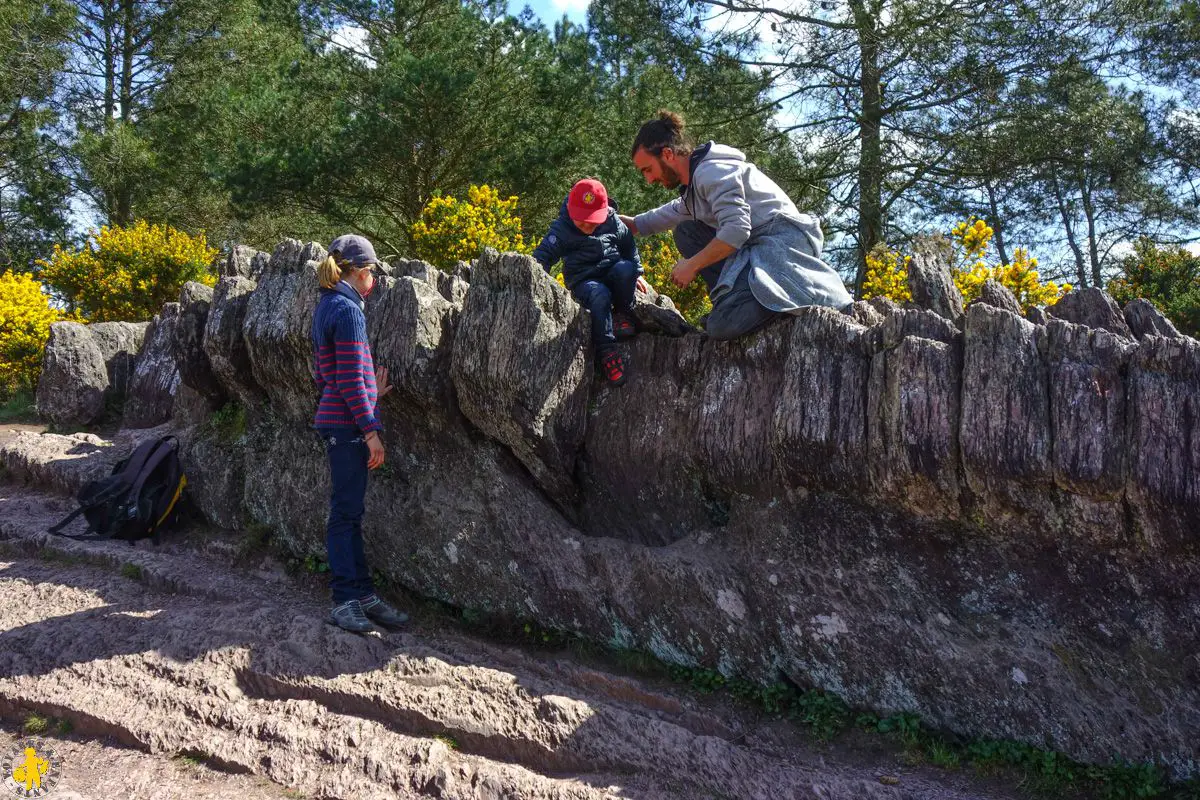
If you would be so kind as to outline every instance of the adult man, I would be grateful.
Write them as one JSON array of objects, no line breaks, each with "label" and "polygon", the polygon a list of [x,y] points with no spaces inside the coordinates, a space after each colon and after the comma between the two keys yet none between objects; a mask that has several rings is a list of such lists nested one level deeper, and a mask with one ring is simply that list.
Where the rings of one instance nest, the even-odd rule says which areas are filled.
[{"label": "adult man", "polygon": [[753,332],[778,316],[812,304],[840,308],[853,302],[837,272],[819,258],[824,238],[817,218],[799,212],[784,192],[735,149],[711,141],[696,149],[685,134],[683,120],[678,114],[660,110],[658,117],[645,123],[638,132],[630,155],[648,182],[679,190],[681,196],[664,205],[633,217],[620,218],[636,236],[671,230],[682,258],[673,269],[672,281],[684,287],[699,274],[704,278],[713,307],[705,328],[710,338],[728,340]]}]

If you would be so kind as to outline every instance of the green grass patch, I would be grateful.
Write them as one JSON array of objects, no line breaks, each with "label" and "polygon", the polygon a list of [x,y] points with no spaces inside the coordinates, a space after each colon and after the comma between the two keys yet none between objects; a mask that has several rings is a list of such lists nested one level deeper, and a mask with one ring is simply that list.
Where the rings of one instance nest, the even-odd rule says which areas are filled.
[{"label": "green grass patch", "polygon": [[141,580],[143,576],[142,568],[138,565],[130,563],[123,563],[120,568],[120,574],[124,577],[134,580]]},{"label": "green grass patch", "polygon": [[16,392],[0,401],[0,424],[21,423],[35,423],[39,421],[36,411],[35,398],[33,392],[26,390]]},{"label": "green grass patch", "polygon": [[22,725],[22,731],[24,735],[31,736],[42,735],[49,731],[51,723],[49,718],[36,714],[29,714],[25,719]]},{"label": "green grass patch", "polygon": [[243,439],[246,434],[247,428],[246,414],[243,406],[235,402],[230,402],[211,415],[209,422],[219,440],[227,444],[233,444]]}]

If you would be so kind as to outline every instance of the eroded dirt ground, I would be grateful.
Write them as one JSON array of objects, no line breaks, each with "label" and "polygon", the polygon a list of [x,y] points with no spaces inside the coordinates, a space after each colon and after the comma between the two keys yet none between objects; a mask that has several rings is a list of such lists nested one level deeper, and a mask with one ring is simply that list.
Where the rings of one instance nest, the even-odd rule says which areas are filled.
[{"label": "eroded dirt ground", "polygon": [[635,677],[570,654],[528,649],[470,635],[446,620],[418,614],[407,631],[360,637],[325,625],[326,592],[312,575],[291,576],[264,550],[247,555],[238,538],[194,526],[159,545],[73,542],[44,532],[74,506],[68,497],[0,483],[0,749],[8,750],[31,713],[52,720],[46,736],[62,762],[58,798],[348,798],[617,798],[698,800],[702,798],[927,798],[939,800],[1017,796],[965,772],[906,767],[897,748],[866,738],[822,747],[798,727],[717,696],[703,696],[664,680]]}]

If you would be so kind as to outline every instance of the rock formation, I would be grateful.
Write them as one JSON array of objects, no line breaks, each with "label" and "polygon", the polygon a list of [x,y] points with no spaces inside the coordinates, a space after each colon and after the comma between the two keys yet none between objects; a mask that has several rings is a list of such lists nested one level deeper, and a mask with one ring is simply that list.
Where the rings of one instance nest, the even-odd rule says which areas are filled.
[{"label": "rock formation", "polygon": [[[454,277],[412,262],[392,267],[366,305],[373,351],[397,389],[380,404],[388,462],[369,484],[365,528],[371,562],[411,591],[484,613],[527,618],[617,646],[646,649],[668,661],[835,692],[855,707],[918,713],[927,724],[966,735],[1019,739],[1085,760],[1158,760],[1180,777],[1196,772],[1200,718],[1200,341],[1171,333],[1140,305],[1124,315],[1102,292],[1065,300],[1030,322],[1001,297],[963,309],[937,246],[914,256],[923,308],[871,301],[841,312],[809,307],[737,342],[713,342],[660,304],[648,303],[638,317],[660,319],[657,328],[623,345],[632,378],[611,390],[592,374],[584,312],[526,256],[490,252]],[[316,399],[309,374],[309,334],[321,248],[286,240],[270,257],[239,251],[209,299],[194,290],[181,300],[174,347],[181,381],[174,412],[194,500],[211,520],[227,526],[267,524],[299,552],[322,552],[328,481],[322,445],[309,427]]]}]

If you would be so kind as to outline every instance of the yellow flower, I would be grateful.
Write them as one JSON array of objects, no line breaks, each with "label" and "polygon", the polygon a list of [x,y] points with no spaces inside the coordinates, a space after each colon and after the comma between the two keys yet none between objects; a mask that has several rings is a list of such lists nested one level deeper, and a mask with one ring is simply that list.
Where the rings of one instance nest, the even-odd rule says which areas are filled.
[{"label": "yellow flower", "polygon": [[212,286],[216,281],[210,267],[218,251],[208,247],[203,233],[194,237],[165,225],[150,225],[143,219],[128,227],[105,226],[94,232],[79,251],[68,251],[56,246],[49,261],[39,261],[40,276],[66,299],[87,321],[144,320],[158,313],[164,303],[175,300],[183,283],[196,280]]}]

